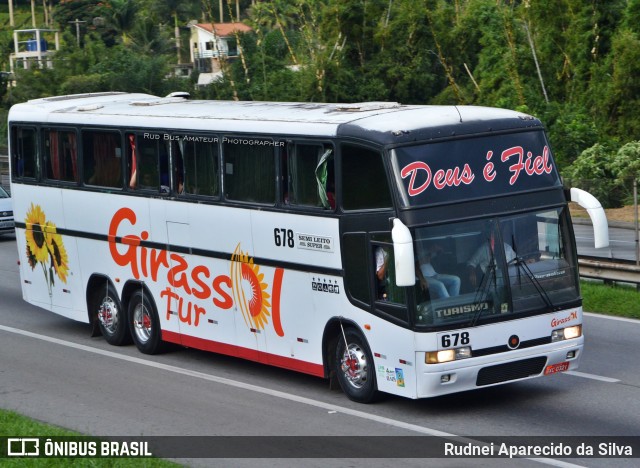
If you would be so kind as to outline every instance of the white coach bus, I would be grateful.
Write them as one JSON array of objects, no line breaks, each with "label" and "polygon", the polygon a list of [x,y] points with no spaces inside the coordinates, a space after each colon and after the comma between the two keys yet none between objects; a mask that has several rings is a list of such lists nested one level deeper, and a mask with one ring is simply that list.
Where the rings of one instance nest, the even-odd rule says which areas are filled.
[{"label": "white coach bus", "polygon": [[589,209],[595,229],[596,248],[608,245],[607,222],[600,204],[585,191],[563,189],[542,124],[532,116],[501,109],[447,106],[407,106],[394,103],[332,104],[192,101],[179,94],[161,98],[143,94],[101,93],[36,99],[13,107],[9,115],[11,177],[22,290],[25,301],[66,317],[88,323],[112,345],[134,344],[144,353],[157,353],[166,342],[230,355],[336,380],[350,399],[368,403],[381,391],[410,398],[430,397],[577,369],[583,348],[582,313],[576,250],[567,202],[571,198]]}]

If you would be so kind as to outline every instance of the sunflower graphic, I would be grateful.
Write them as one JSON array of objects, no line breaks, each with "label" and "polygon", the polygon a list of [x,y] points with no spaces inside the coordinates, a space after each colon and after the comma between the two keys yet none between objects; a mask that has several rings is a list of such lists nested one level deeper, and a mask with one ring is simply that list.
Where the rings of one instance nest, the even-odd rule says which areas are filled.
[{"label": "sunflower graphic", "polygon": [[55,224],[47,221],[46,228],[47,226],[46,233],[47,231],[46,241],[52,264],[54,270],[62,282],[66,283],[69,270],[67,253],[62,240],[62,236],[58,233]]},{"label": "sunflower graphic", "polygon": [[27,246],[35,260],[43,263],[47,261],[49,256],[49,252],[47,246],[45,236],[45,228],[46,220],[45,215],[40,206],[32,203],[30,209],[27,214],[26,221],[26,234]]},{"label": "sunflower graphic", "polygon": [[68,256],[63,243],[62,237],[58,232],[55,224],[47,220],[44,212],[40,206],[32,203],[25,219],[26,227],[26,251],[28,263],[33,271],[39,263],[41,265],[50,295],[52,294],[52,288],[55,284],[55,275],[64,283],[66,283],[69,272]]},{"label": "sunflower graphic", "polygon": [[264,281],[264,274],[260,273],[259,266],[254,264],[253,259],[240,250],[240,244],[238,244],[231,259],[231,277],[233,286],[232,288],[235,301],[239,306],[246,325],[250,328],[261,330],[267,325],[271,314],[271,304],[269,300],[271,297],[267,290],[268,285]]}]

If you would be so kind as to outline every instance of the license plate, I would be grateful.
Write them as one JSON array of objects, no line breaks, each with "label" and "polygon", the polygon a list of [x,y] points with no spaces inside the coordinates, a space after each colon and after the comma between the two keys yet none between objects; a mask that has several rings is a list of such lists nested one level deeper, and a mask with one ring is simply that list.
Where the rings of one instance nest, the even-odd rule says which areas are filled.
[{"label": "license plate", "polygon": [[14,227],[14,222],[12,221],[2,221],[4,222],[0,222],[0,228],[7,228]]},{"label": "license plate", "polygon": [[568,362],[564,362],[556,364],[547,366],[544,372],[544,375],[549,375],[561,372],[567,371],[570,367],[570,363]]}]

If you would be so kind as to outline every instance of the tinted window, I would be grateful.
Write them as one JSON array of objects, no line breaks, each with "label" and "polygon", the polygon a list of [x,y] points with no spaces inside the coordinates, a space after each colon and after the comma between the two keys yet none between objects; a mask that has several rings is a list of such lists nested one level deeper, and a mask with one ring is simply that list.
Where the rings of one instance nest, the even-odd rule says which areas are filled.
[{"label": "tinted window", "polygon": [[230,141],[223,144],[224,165],[225,195],[227,199],[260,203],[275,203],[275,187],[276,177],[274,148],[270,141],[250,139],[243,139],[229,138]]},{"label": "tinted window", "polygon": [[74,131],[54,129],[44,129],[44,153],[45,175],[47,179],[66,181],[72,182],[77,180],[78,173],[77,160],[78,152],[76,135]]},{"label": "tinted window", "polygon": [[330,146],[318,144],[290,144],[286,154],[286,185],[285,202],[289,204],[330,209],[335,209],[335,190],[333,160],[333,151]]},{"label": "tinted window", "polygon": [[35,178],[37,174],[37,134],[34,128],[13,127],[11,133],[12,169],[12,173],[14,177],[23,178]]},{"label": "tinted window", "polygon": [[366,304],[370,303],[370,287],[368,262],[369,258],[366,246],[366,235],[363,233],[350,233],[344,235],[343,239],[344,247],[343,252],[344,258],[345,280],[347,289],[352,297]]},{"label": "tinted window", "polygon": [[219,162],[217,137],[195,136],[177,136],[177,141],[173,141],[172,150],[175,172],[175,191],[180,194],[186,194],[210,196],[219,196]]},{"label": "tinted window", "polygon": [[345,210],[385,208],[392,207],[392,201],[382,158],[379,152],[353,145],[342,145],[341,149],[342,171],[342,203]]},{"label": "tinted window", "polygon": [[93,185],[118,188],[122,187],[122,151],[120,135],[118,132],[100,131],[82,131],[83,147],[84,182],[89,185]]},{"label": "tinted window", "polygon": [[161,191],[168,194],[170,185],[169,166],[169,161],[167,143],[164,138],[163,134],[146,132],[139,134],[126,134],[129,172],[129,187],[132,189],[140,189],[157,191]]}]

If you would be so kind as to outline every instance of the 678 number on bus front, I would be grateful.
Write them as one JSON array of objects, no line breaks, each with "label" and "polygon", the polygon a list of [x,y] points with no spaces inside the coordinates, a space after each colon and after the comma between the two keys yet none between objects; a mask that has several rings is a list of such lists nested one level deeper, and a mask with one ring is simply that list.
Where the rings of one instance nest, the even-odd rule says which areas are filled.
[{"label": "678 number on bus front", "polygon": [[470,337],[469,332],[462,332],[458,333],[439,334],[440,343],[440,347],[443,349],[460,346],[465,346],[470,344]]}]

